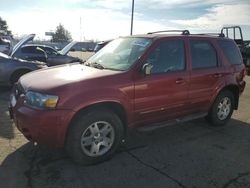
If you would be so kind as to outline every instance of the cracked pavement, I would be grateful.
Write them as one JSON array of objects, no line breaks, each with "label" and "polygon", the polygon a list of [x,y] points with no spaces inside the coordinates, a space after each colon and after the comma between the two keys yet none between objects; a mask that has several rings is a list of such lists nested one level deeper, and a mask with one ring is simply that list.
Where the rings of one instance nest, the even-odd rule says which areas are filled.
[{"label": "cracked pavement", "polygon": [[[112,159],[93,166],[81,166],[72,162],[63,151],[54,151],[44,147],[36,146],[29,142],[22,136],[9,119],[7,110],[8,104],[8,97],[9,91],[5,88],[0,88],[0,181],[0,187],[11,188],[44,188],[51,187],[55,188],[63,187],[68,188],[73,187],[97,188],[106,187],[113,188],[139,187],[148,188],[153,187],[184,188],[208,188],[212,187],[217,188],[250,188],[250,117],[249,113],[250,101],[250,86],[247,85],[246,89],[240,100],[239,110],[234,112],[232,120],[224,127],[212,127],[203,119],[193,121],[146,132],[131,130],[126,142],[116,153]],[[250,84],[249,76],[246,83]]]}]

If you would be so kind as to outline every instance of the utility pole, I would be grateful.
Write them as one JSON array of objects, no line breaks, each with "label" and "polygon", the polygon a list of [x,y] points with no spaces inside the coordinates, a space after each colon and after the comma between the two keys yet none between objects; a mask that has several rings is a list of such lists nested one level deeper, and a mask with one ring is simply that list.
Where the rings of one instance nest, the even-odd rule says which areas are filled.
[{"label": "utility pole", "polygon": [[134,11],[134,0],[132,0],[132,7],[131,20],[131,26],[130,35],[134,34],[133,33],[133,25]]}]

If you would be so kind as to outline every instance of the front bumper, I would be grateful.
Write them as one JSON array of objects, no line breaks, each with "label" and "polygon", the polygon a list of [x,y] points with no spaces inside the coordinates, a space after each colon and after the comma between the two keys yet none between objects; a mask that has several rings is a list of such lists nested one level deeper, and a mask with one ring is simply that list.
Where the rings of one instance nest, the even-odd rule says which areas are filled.
[{"label": "front bumper", "polygon": [[33,109],[23,104],[23,100],[20,98],[14,107],[10,104],[9,110],[11,119],[12,117],[15,124],[18,129],[28,140],[52,147],[61,148],[64,146],[65,139],[67,130],[74,113],[72,110],[43,110]]}]

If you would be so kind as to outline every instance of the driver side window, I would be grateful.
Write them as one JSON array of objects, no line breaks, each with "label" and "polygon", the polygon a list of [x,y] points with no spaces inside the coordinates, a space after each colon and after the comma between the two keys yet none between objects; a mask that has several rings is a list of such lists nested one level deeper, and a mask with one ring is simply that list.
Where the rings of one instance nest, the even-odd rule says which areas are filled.
[{"label": "driver side window", "polygon": [[148,63],[152,65],[151,74],[155,74],[168,72],[172,72],[181,71],[185,69],[185,55],[184,42],[181,40],[169,40],[165,41],[162,41],[149,55],[146,61],[146,63]]}]

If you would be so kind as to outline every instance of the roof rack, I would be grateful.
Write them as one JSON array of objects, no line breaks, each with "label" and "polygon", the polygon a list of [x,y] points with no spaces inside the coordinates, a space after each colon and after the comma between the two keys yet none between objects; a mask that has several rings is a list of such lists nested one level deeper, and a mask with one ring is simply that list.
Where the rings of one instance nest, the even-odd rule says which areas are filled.
[{"label": "roof rack", "polygon": [[209,35],[221,37],[225,37],[224,33],[200,33],[198,34],[193,34],[196,35]]},{"label": "roof rack", "polygon": [[149,34],[163,33],[168,32],[181,32],[182,35],[189,35],[190,34],[189,30],[161,30],[163,31],[158,31],[146,33]]}]

